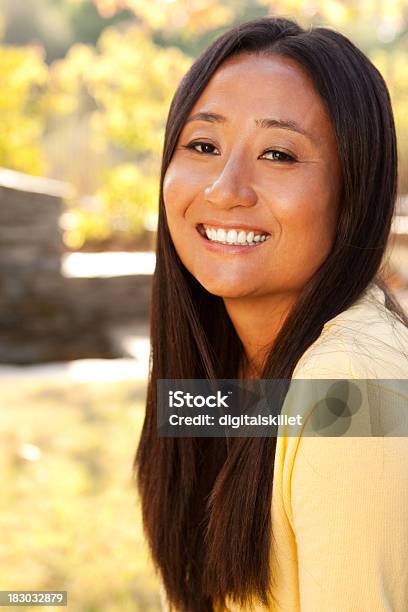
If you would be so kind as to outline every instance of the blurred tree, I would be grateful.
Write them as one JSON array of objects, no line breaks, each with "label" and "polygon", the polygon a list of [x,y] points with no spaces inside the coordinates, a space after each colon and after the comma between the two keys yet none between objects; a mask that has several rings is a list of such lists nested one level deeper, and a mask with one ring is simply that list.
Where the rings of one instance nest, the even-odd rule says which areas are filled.
[{"label": "blurred tree", "polygon": [[88,0],[85,2],[78,2],[75,0],[53,0],[62,4],[70,22],[73,34],[73,43],[79,42],[87,44],[96,45],[98,39],[104,29],[108,27],[134,21],[135,17],[131,11],[127,10],[119,11],[110,17],[104,17],[97,9],[92,0]]},{"label": "blurred tree", "polygon": [[143,0],[93,0],[104,16],[112,16],[118,11],[127,8],[131,10],[153,30],[177,31],[185,29],[195,34],[224,25],[234,17],[234,10],[219,0],[151,0],[147,2]]},{"label": "blurred tree", "polygon": [[8,167],[17,170],[35,174],[45,173],[46,168],[41,149],[41,137],[44,129],[45,117],[42,102],[48,79],[48,71],[44,62],[42,49],[38,47],[20,48],[2,45],[0,49],[0,112],[2,119],[2,129],[0,133],[0,166]]},{"label": "blurred tree", "polygon": [[158,154],[161,148],[164,132],[165,115],[176,85],[192,61],[176,48],[161,49],[152,42],[148,31],[141,27],[134,27],[122,33],[112,29],[105,31],[98,44],[100,52],[93,62],[92,70],[88,76],[88,87],[98,107],[93,116],[93,121],[96,132],[116,146],[142,154]]},{"label": "blurred tree", "polygon": [[268,8],[270,15],[283,15],[296,18],[298,22],[307,27],[312,24],[333,27],[355,41],[357,45],[367,53],[377,48],[395,48],[408,33],[408,5],[406,0],[263,0],[257,1]]},{"label": "blurred tree", "polygon": [[66,228],[64,240],[69,248],[76,249],[82,247],[87,241],[95,244],[99,242],[105,244],[111,240],[117,244],[122,244],[129,248],[134,240],[146,227],[146,221],[156,209],[158,195],[157,172],[150,171],[141,165],[123,163],[106,172],[102,186],[96,193],[92,201],[93,206],[91,210],[84,208],[75,208],[70,216],[70,227]]},{"label": "blurred tree", "polygon": [[4,17],[5,24],[4,41],[9,44],[20,45],[40,44],[44,47],[46,54],[46,60],[49,64],[55,59],[64,57],[71,46],[77,42],[95,45],[103,29],[111,25],[115,25],[124,21],[131,21],[135,19],[134,14],[128,10],[119,11],[109,18],[102,16],[92,0],[81,1],[69,0],[0,0],[0,10]]},{"label": "blurred tree", "polygon": [[63,56],[73,41],[73,33],[66,13],[62,8],[61,4],[50,0],[14,0],[1,0],[0,5],[1,12],[4,17],[5,26],[4,31],[4,39],[6,43],[22,46],[34,44],[43,46],[48,60]]},{"label": "blurred tree", "polygon": [[[75,45],[64,60],[54,62],[51,68],[51,80],[47,104],[51,113],[58,113],[73,118],[81,118],[80,129],[86,132],[89,149],[105,159],[105,167],[99,168],[100,180],[97,189],[97,208],[77,215],[78,225],[71,228],[70,246],[75,242],[78,248],[85,239],[106,238],[108,234],[136,235],[143,230],[143,218],[157,208],[159,160],[162,148],[166,115],[175,87],[192,61],[175,47],[161,48],[152,41],[149,30],[143,25],[122,29],[106,28],[95,49],[84,45]],[[92,178],[92,165],[81,169]],[[54,127],[61,123],[54,118]],[[82,184],[82,194],[87,190]],[[88,123],[84,127],[84,116]]]}]

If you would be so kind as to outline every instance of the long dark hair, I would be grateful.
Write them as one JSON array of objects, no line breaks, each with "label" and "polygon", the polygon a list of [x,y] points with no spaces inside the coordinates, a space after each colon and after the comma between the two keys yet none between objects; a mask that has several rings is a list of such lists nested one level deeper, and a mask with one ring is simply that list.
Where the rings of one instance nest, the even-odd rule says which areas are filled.
[{"label": "long dark hair", "polygon": [[342,194],[337,233],[330,254],[307,284],[281,329],[265,362],[262,378],[290,379],[300,357],[319,336],[325,323],[354,303],[372,281],[376,282],[386,293],[386,307],[408,327],[408,319],[381,277],[381,264],[389,236],[397,189],[397,157],[395,128],[389,95],[384,80],[369,59],[344,36],[329,29],[318,27],[306,31],[292,21],[278,18],[262,18],[240,24],[219,37],[198,57],[180,83],[170,107],[165,136],[161,174],[156,268],[153,279],[151,307],[151,350],[145,421],[134,463],[134,471],[141,497],[144,526],[154,561],[160,573],[169,601],[176,609],[197,612],[212,611],[215,603],[222,603],[228,597],[245,607],[255,598],[268,606],[273,598],[270,553],[272,545],[271,504],[276,438],[158,438],[156,426],[156,379],[236,378],[243,359],[243,346],[230,321],[222,299],[207,292],[184,267],[175,250],[168,230],[163,199],[163,179],[185,122],[198,98],[219,66],[229,57],[240,52],[269,55],[276,54],[296,60],[308,73],[326,106],[335,131],[343,176]]}]

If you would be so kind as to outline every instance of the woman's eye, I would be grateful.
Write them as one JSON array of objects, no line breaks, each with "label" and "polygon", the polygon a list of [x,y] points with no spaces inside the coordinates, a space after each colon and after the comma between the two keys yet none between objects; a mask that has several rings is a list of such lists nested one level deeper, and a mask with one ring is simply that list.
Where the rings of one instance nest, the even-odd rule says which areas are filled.
[{"label": "woman's eye", "polygon": [[[201,154],[211,154],[211,151],[207,150],[212,148],[215,149],[215,146],[210,143],[202,142],[200,142],[196,141],[198,142],[194,142],[187,144],[189,145],[184,145],[184,148],[193,150]],[[196,148],[197,147],[202,147],[201,151]]]},{"label": "woman's eye", "polygon": [[264,153],[262,157],[268,154],[272,154],[272,157],[267,158],[265,159],[269,159],[273,161],[288,162],[295,162],[295,159],[290,155],[281,151],[277,150],[269,150]]}]

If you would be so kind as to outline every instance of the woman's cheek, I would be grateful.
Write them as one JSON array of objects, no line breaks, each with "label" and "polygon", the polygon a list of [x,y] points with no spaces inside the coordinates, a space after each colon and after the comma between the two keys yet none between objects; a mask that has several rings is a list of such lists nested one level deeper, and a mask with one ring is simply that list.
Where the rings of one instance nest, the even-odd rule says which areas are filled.
[{"label": "woman's cheek", "polygon": [[172,167],[169,166],[163,182],[163,195],[166,208],[175,211],[179,214],[183,214],[183,211],[187,208],[188,204],[193,198],[193,192],[191,184],[191,179],[185,169],[182,169],[176,166]]},{"label": "woman's cheek", "polygon": [[173,208],[173,206],[177,201],[177,196],[176,198],[177,190],[177,177],[170,167],[169,167],[165,175],[163,183],[163,196],[166,210]]}]

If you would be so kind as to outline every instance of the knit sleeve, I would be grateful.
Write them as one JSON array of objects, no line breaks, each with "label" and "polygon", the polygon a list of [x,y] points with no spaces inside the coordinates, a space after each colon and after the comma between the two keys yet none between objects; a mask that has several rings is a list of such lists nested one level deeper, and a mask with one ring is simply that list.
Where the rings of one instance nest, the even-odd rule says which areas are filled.
[{"label": "knit sleeve", "polygon": [[391,436],[396,417],[408,417],[408,395],[388,389],[370,394],[368,406],[377,416],[377,427],[383,426],[385,435],[366,436],[362,437],[342,435],[335,437],[327,437],[322,430],[316,435],[302,435],[293,458],[290,489],[290,513],[297,549],[300,609],[304,612],[327,610],[342,612],[406,612],[408,599],[408,437],[399,433]]}]

